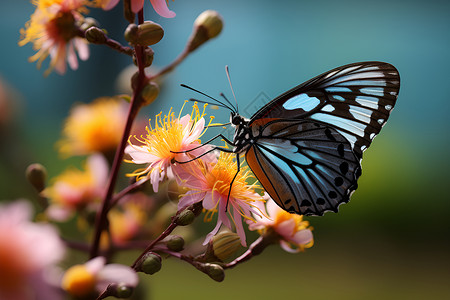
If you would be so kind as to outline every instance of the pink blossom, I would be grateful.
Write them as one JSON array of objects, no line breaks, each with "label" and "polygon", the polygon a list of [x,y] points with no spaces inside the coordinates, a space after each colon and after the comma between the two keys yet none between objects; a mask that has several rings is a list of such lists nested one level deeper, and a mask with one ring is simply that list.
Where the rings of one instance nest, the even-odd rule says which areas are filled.
[{"label": "pink blossom", "polygon": [[54,265],[62,259],[65,252],[64,246],[59,238],[56,229],[48,224],[44,224],[34,223],[30,221],[32,213],[31,204],[22,200],[6,205],[0,205],[0,299],[7,300],[56,299],[60,299],[59,295],[48,280],[48,274],[53,269]]},{"label": "pink blossom", "polygon": [[95,154],[88,157],[84,170],[80,170],[73,168],[69,168],[53,180],[53,184],[43,191],[43,195],[50,199],[50,206],[45,213],[52,219],[58,221],[64,221],[71,217],[77,211],[87,209],[92,210],[97,207],[104,194],[108,176],[108,164],[105,158],[99,154]]},{"label": "pink blossom", "polygon": [[30,20],[21,31],[22,38],[18,45],[22,46],[31,42],[37,53],[30,58],[30,61],[38,61],[38,68],[44,60],[49,56],[51,56],[50,67],[46,72],[47,75],[54,69],[61,74],[65,73],[66,69],[66,61],[73,70],[78,69],[78,57],[82,60],[87,60],[89,56],[89,50],[87,41],[83,38],[78,36],[78,31],[77,24],[83,21],[83,17],[81,12],[85,11],[86,0],[70,0],[52,1],[36,0],[34,2],[37,7]]},{"label": "pink blossom", "polygon": [[[150,0],[151,3],[155,11],[161,16],[167,18],[172,18],[176,16],[175,12],[169,10],[166,0]],[[109,10],[116,6],[119,0],[98,0],[98,1],[101,7],[105,10]],[[144,0],[131,0],[131,8],[132,12],[137,13],[143,8],[144,4]]]},{"label": "pink blossom", "polygon": [[[154,191],[158,192],[159,183],[167,177],[173,177],[173,174],[177,172],[181,165],[175,162],[185,162],[199,156],[208,151],[210,147],[206,145],[192,151],[200,145],[199,139],[205,130],[205,120],[195,104],[192,115],[186,115],[180,119],[175,117],[172,111],[162,118],[160,114],[156,116],[155,127],[146,127],[147,135],[139,137],[131,136],[140,144],[134,144],[129,141],[129,145],[125,148],[125,153],[131,157],[131,162],[137,164],[147,164],[146,168],[137,170],[128,176],[137,176],[138,179],[145,177],[149,178],[153,186]],[[179,153],[177,152],[190,151],[185,153]]]},{"label": "pink blossom", "polygon": [[[233,223],[242,245],[246,246],[246,241],[244,229],[242,225],[242,219],[252,218],[252,213],[258,216],[258,211],[255,206],[256,202],[262,201],[261,197],[254,190],[254,185],[249,185],[246,181],[252,174],[242,166],[240,171],[236,176],[237,170],[236,162],[233,161],[233,154],[225,153],[221,152],[217,162],[207,162],[198,160],[184,166],[182,171],[179,170],[177,179],[180,184],[190,190],[179,200],[178,209],[181,210],[199,201],[203,201],[203,207],[210,212],[211,215],[218,211],[218,218],[216,226],[206,237],[204,244],[208,243],[211,238],[218,232],[222,224],[232,230],[232,222]],[[231,183],[232,183],[231,193],[229,192]]]},{"label": "pink blossom", "polygon": [[78,297],[82,297],[90,294],[95,291],[102,293],[111,284],[119,284],[133,288],[137,286],[139,280],[135,271],[131,268],[127,266],[119,264],[106,264],[106,259],[103,257],[96,257],[81,265],[77,265],[73,266],[66,271],[62,279],[62,287],[70,294]]},{"label": "pink blossom", "polygon": [[249,220],[248,222],[250,230],[258,230],[262,233],[266,232],[270,229],[274,230],[279,236],[280,246],[287,252],[295,253],[303,250],[306,248],[312,247],[313,243],[313,235],[311,229],[309,228],[309,222],[303,220],[302,215],[292,214],[283,210],[271,199],[266,194],[264,198],[268,199],[265,206],[261,203],[257,204],[262,212],[263,211],[267,210],[267,214],[255,214],[254,218],[256,222]]}]

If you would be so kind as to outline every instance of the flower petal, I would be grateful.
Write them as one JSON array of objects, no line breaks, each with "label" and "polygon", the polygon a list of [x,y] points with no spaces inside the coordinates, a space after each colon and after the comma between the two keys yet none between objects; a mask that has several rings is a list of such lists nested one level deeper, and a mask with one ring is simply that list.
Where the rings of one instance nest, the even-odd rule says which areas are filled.
[{"label": "flower petal", "polygon": [[101,292],[105,290],[109,284],[122,284],[129,287],[136,287],[139,281],[137,273],[131,268],[127,266],[119,264],[108,264],[98,273],[97,278],[97,283],[96,287],[99,292]]},{"label": "flower petal", "polygon": [[217,223],[214,229],[209,233],[207,235],[203,243],[203,245],[204,245],[208,244],[211,239],[216,235],[220,228],[222,224],[221,220],[219,218],[217,222]]},{"label": "flower petal", "polygon": [[308,229],[297,231],[291,240],[295,243],[300,245],[304,245],[309,243],[313,240],[313,236],[312,231]]},{"label": "flower petal", "polygon": [[151,163],[158,159],[155,155],[150,154],[147,150],[147,148],[142,146],[128,145],[125,149],[125,153],[131,156],[133,162],[137,164]]},{"label": "flower petal", "polygon": [[240,238],[241,244],[244,247],[246,247],[246,238],[244,229],[242,223],[242,218],[238,210],[234,209],[233,208],[234,222],[236,226],[236,232]]},{"label": "flower petal", "polygon": [[101,2],[101,6],[103,10],[109,10],[116,6],[119,1],[120,0],[102,0]]},{"label": "flower petal", "polygon": [[292,253],[296,253],[300,252],[301,249],[299,248],[292,248],[292,245],[289,243],[283,240],[280,240],[280,244],[281,248],[287,252]]},{"label": "flower petal", "polygon": [[170,18],[172,18],[176,16],[175,12],[169,10],[167,4],[165,0],[150,0],[153,7],[157,13],[163,17]]},{"label": "flower petal", "polygon": [[88,271],[95,275],[96,275],[101,271],[104,266],[106,262],[106,258],[101,256],[99,256],[92,259],[85,263],[85,266]]},{"label": "flower petal", "polygon": [[276,231],[287,240],[291,240],[293,236],[296,224],[294,219],[289,219],[280,223],[276,226]]},{"label": "flower petal", "polygon": [[184,196],[180,198],[178,205],[178,210],[180,211],[185,208],[191,205],[200,201],[204,198],[206,193],[205,192],[191,191],[188,191]]},{"label": "flower petal", "polygon": [[142,9],[144,4],[144,0],[131,0],[131,8],[132,12],[137,13]]}]

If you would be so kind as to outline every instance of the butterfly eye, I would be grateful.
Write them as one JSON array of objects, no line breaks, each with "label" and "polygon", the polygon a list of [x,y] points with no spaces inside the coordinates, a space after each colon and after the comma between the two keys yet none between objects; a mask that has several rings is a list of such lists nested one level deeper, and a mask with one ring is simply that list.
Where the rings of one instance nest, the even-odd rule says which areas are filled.
[{"label": "butterfly eye", "polygon": [[234,125],[238,125],[242,123],[241,120],[242,119],[239,115],[232,112],[231,115],[231,123]]}]

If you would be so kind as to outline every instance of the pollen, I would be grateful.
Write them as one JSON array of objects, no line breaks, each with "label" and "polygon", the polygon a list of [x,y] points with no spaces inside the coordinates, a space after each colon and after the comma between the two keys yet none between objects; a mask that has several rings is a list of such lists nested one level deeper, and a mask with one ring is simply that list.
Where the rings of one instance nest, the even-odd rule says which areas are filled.
[{"label": "pollen", "polygon": [[[254,179],[253,174],[249,171],[247,166],[241,165],[238,173],[237,165],[234,159],[234,154],[231,153],[221,152],[217,162],[206,176],[207,181],[212,190],[220,194],[223,199],[227,199],[233,207],[238,208],[242,205],[234,203],[238,201],[243,201],[251,205],[255,200],[255,194],[254,190],[259,187],[255,184],[248,184],[248,181]],[[229,191],[231,186],[231,192]],[[240,213],[245,217],[244,214]],[[229,194],[229,199],[227,198]]]},{"label": "pollen", "polygon": [[[162,112],[156,115],[153,125],[150,119],[149,124],[145,129],[147,134],[139,137],[135,136],[130,136],[129,143],[130,147],[136,152],[141,152],[139,159],[143,156],[152,158],[147,162],[151,165],[146,169],[139,169],[127,176],[140,176],[154,172],[163,172],[170,166],[176,162],[177,155],[183,152],[200,145],[200,137],[203,135],[207,128],[202,120],[206,114],[205,112],[206,104],[201,112],[196,102],[194,103],[191,114],[181,117],[184,105],[177,117],[171,108],[168,114],[163,116]],[[130,139],[136,140],[140,145],[134,145]],[[211,116],[209,125],[213,119]],[[134,162],[132,160],[127,162]]]},{"label": "pollen", "polygon": [[83,265],[75,265],[68,269],[64,275],[62,282],[62,288],[68,292],[68,293],[77,297],[82,297],[88,295],[93,292],[95,288],[96,280],[95,276],[87,270],[87,268]]},{"label": "pollen", "polygon": [[82,155],[97,152],[107,153],[114,150],[120,141],[122,132],[126,121],[126,112],[125,108],[119,100],[115,98],[105,98],[99,98],[90,104],[81,104],[73,108],[65,123],[63,131],[64,138],[58,144],[60,153],[67,155]]}]

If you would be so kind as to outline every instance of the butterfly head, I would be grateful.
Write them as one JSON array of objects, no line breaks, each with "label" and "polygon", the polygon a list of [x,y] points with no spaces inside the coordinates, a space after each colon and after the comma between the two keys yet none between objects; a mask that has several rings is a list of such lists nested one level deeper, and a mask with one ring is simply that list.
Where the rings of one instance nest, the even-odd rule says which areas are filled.
[{"label": "butterfly head", "polygon": [[246,122],[245,118],[240,115],[237,113],[233,111],[231,111],[230,119],[230,123],[234,126],[236,127],[237,126],[245,124]]}]

